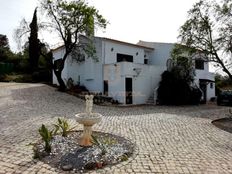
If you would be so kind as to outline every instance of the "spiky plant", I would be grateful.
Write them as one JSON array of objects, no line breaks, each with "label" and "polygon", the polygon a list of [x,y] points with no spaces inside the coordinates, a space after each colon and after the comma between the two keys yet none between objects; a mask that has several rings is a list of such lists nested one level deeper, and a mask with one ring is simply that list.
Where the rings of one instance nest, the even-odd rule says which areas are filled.
[{"label": "spiky plant", "polygon": [[45,145],[44,150],[49,153],[51,152],[51,142],[53,135],[53,131],[48,130],[48,129],[43,123],[42,125],[39,129],[39,131],[38,129],[40,135],[41,135],[43,142],[44,140]]},{"label": "spiky plant", "polygon": [[55,132],[54,133],[60,132],[64,138],[65,137],[66,137],[68,133],[69,132],[73,130],[74,130],[74,129],[76,126],[71,127],[71,125],[68,121],[67,119],[63,118],[64,119],[58,118],[57,122],[58,123],[54,124],[55,128]]}]

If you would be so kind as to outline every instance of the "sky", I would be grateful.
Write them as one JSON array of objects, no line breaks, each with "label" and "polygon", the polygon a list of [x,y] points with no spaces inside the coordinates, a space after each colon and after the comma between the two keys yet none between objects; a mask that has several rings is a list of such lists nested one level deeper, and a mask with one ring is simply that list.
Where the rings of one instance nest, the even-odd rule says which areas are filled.
[{"label": "sky", "polygon": [[[178,30],[182,24],[183,25],[187,18],[187,12],[197,0],[87,0],[90,5],[95,6],[99,11],[109,22],[108,27],[103,31],[96,28],[95,35],[119,40],[132,43],[136,43],[140,40],[148,41],[173,43],[177,42]],[[34,9],[38,4],[38,0],[0,0],[0,34],[7,35],[12,50],[17,51],[17,45],[13,37],[14,30],[19,26],[20,22],[23,18],[30,22],[32,18]],[[40,35],[40,39],[48,43],[53,47],[58,42],[57,37],[45,32],[44,34]]]}]

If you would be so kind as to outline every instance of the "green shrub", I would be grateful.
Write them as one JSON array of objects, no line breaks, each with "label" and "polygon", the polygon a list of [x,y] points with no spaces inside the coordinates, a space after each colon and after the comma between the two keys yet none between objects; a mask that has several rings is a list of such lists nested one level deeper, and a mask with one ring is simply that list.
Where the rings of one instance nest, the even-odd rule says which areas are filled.
[{"label": "green shrub", "polygon": [[161,81],[159,85],[157,99],[158,100],[158,104],[165,105],[179,105],[194,104],[198,104],[200,103],[201,95],[201,91],[197,88],[191,87],[187,81],[184,79],[178,77],[180,76],[175,75],[175,73],[167,71],[165,71],[162,75]]},{"label": "green shrub", "polygon": [[44,69],[39,69],[39,70],[32,73],[32,77],[33,81],[38,82],[51,82],[52,80],[52,72],[50,70]]},{"label": "green shrub", "polygon": [[29,74],[18,74],[12,73],[10,74],[0,75],[0,81],[5,82],[16,82],[20,83],[27,82],[32,82],[32,76]]},{"label": "green shrub", "polygon": [[51,152],[51,142],[53,135],[53,131],[48,130],[48,127],[47,129],[43,123],[42,125],[39,129],[39,131],[38,129],[40,135],[41,135],[43,142],[44,140],[45,146],[44,150],[49,153]]},{"label": "green shrub", "polygon": [[55,129],[54,133],[57,134],[55,133],[60,132],[64,138],[65,137],[66,137],[68,133],[69,132],[73,130],[76,126],[71,127],[70,123],[68,123],[68,120],[64,118],[62,118],[64,119],[58,118],[57,122],[55,125],[54,123]]},{"label": "green shrub", "polygon": [[106,146],[102,141],[98,140],[98,138],[93,135],[91,135],[92,139],[92,143],[96,145],[98,148],[99,146],[99,150],[100,148],[102,152],[102,155],[105,155],[107,153],[107,149]]},{"label": "green shrub", "polygon": [[70,92],[72,92],[78,94],[85,92],[83,93],[89,93],[88,89],[84,86],[79,85],[75,85],[71,86],[70,84],[71,88],[70,86]]}]

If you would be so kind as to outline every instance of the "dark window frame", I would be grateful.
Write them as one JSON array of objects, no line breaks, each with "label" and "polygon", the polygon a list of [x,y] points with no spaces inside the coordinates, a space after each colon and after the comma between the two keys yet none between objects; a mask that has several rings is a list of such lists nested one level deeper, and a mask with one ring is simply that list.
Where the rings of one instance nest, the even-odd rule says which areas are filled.
[{"label": "dark window frame", "polygon": [[213,89],[213,85],[214,86],[212,82],[210,84],[210,88]]},{"label": "dark window frame", "polygon": [[204,63],[205,61],[201,59],[196,59],[195,62],[195,68],[200,70],[204,70]]},{"label": "dark window frame", "polygon": [[144,59],[144,64],[148,64],[148,59]]},{"label": "dark window frame", "polygon": [[124,54],[118,53],[117,54],[117,62],[133,62],[133,56],[131,55]]}]

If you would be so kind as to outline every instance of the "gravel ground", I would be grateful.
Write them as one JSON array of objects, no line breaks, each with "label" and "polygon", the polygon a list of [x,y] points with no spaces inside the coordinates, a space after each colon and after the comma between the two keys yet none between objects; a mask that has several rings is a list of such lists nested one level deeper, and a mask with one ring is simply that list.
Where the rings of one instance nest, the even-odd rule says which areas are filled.
[{"label": "gravel ground", "polygon": [[[112,133],[129,139],[137,144],[137,149],[133,157],[127,161],[112,167],[105,168],[101,170],[93,171],[89,173],[211,173],[232,173],[232,134],[219,129],[210,123],[212,120],[224,117],[228,112],[228,107],[219,107],[212,104],[207,105],[193,106],[165,107],[166,106],[134,106],[128,107],[94,106],[93,111],[103,114],[103,121],[94,126],[94,130],[108,133]],[[32,148],[27,146],[28,143],[37,141],[39,137],[37,131],[42,123],[49,125],[59,117],[66,117],[74,120],[74,114],[85,111],[84,102],[76,97],[56,91],[56,89],[46,85],[40,84],[30,84],[0,83],[0,173],[63,173],[63,172],[39,161],[32,159]],[[80,124],[77,129],[83,129]]]}]

